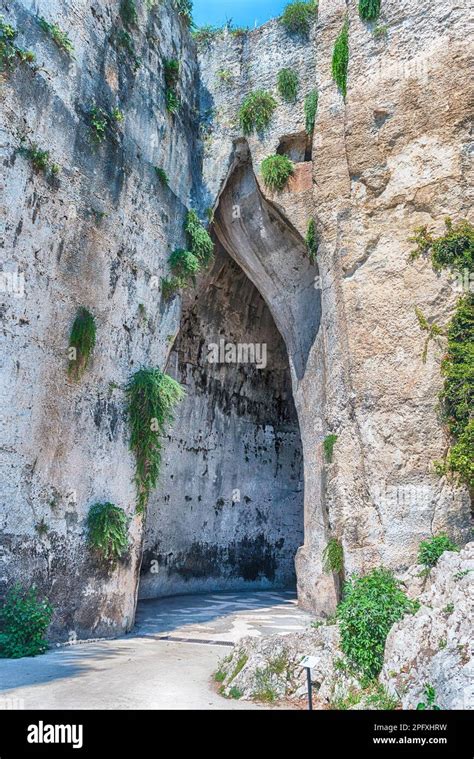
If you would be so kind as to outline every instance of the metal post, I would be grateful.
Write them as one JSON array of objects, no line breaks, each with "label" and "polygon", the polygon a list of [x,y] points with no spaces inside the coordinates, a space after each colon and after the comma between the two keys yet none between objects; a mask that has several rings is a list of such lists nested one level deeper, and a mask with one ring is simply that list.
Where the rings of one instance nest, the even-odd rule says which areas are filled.
[{"label": "metal post", "polygon": [[308,698],[308,710],[313,711],[312,692],[311,672],[311,668],[307,667],[306,669],[307,675]]}]

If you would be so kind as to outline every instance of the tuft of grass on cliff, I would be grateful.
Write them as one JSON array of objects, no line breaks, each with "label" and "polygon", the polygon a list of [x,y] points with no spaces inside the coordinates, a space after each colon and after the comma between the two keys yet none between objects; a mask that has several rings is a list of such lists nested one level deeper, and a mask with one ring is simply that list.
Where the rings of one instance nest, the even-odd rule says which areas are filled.
[{"label": "tuft of grass on cliff", "polygon": [[261,166],[261,172],[264,183],[267,188],[273,191],[279,191],[283,190],[294,171],[294,164],[288,156],[278,154],[269,156],[262,161]]},{"label": "tuft of grass on cliff", "polygon": [[367,21],[376,21],[380,13],[381,4],[381,0],[359,0],[358,11],[361,19]]},{"label": "tuft of grass on cliff", "polygon": [[313,21],[317,17],[318,3],[314,0],[303,1],[298,0],[291,3],[286,6],[280,19],[280,22],[288,33],[298,35],[304,36],[308,35]]},{"label": "tuft of grass on cliff", "polygon": [[247,136],[255,132],[262,133],[269,125],[277,105],[275,98],[268,92],[261,90],[256,90],[245,97],[239,111],[239,120],[243,133]]},{"label": "tuft of grass on cliff", "polygon": [[332,76],[337,85],[339,90],[345,99],[347,92],[347,78],[349,59],[349,23],[347,18],[336,40],[333,52],[332,63]]}]

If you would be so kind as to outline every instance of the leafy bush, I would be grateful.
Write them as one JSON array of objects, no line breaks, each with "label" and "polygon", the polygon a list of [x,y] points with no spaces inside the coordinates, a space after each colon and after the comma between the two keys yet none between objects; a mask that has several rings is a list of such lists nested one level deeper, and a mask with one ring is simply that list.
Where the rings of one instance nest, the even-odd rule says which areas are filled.
[{"label": "leafy bush", "polygon": [[96,340],[96,324],[93,315],[85,308],[81,307],[78,312],[73,324],[69,341],[69,365],[68,372],[69,376],[78,381],[87,368]]},{"label": "leafy bush", "polygon": [[444,533],[421,542],[420,545],[418,555],[418,563],[423,565],[428,568],[434,567],[437,563],[439,559],[445,551],[459,551],[459,547],[449,539],[450,538]]},{"label": "leafy bush", "polygon": [[128,547],[128,519],[123,509],[110,503],[98,503],[91,507],[87,518],[88,536],[87,540],[90,547],[99,554],[104,561],[113,564],[124,555]]},{"label": "leafy bush", "polygon": [[162,444],[161,439],[168,425],[173,419],[173,410],[184,396],[184,390],[179,383],[166,374],[155,368],[144,368],[137,371],[130,380],[126,389],[128,404],[128,415],[131,433],[130,446],[136,457],[136,468],[135,481],[137,488],[137,510],[140,514],[145,510],[151,489],[156,485],[160,468]]},{"label": "leafy bush", "polygon": [[241,690],[234,686],[232,686],[229,690],[229,698],[234,700],[238,700],[242,697],[243,693]]},{"label": "leafy bush", "polygon": [[48,22],[44,17],[39,17],[39,24],[45,33],[49,34],[57,46],[64,52],[73,58],[74,50],[74,46],[67,33],[61,30],[57,24]]},{"label": "leafy bush", "polygon": [[456,475],[460,481],[472,489],[474,486],[474,462],[473,458],[474,442],[474,420],[470,420],[464,431],[459,437],[458,441],[449,450],[445,463],[445,471]]},{"label": "leafy bush", "polygon": [[180,65],[178,59],[165,59],[163,63],[164,69],[164,73],[165,83],[167,87],[171,89],[175,89],[177,85],[179,79]]},{"label": "leafy bush", "polygon": [[277,155],[269,156],[262,161],[261,166],[261,172],[265,186],[272,191],[280,191],[284,188],[294,171],[294,163],[285,155]]},{"label": "leafy bush", "polygon": [[51,161],[49,151],[40,149],[36,143],[32,143],[28,148],[23,146],[19,149],[19,153],[30,161],[33,167],[36,172],[41,172],[47,176],[56,176],[60,171],[59,165]]},{"label": "leafy bush", "polygon": [[[458,300],[455,314],[447,328],[448,351],[442,363],[442,373],[445,379],[440,398],[443,415],[450,433],[454,440],[445,461],[435,463],[436,471],[441,475],[451,473],[470,488],[474,487],[474,463],[472,454],[474,438],[474,421],[471,416],[474,399],[474,295],[470,293]],[[412,260],[422,256],[429,256],[433,267],[437,271],[446,268],[461,274],[472,271],[474,266],[474,228],[469,222],[462,220],[455,225],[449,217],[445,219],[446,232],[442,235],[436,238],[426,226],[417,228],[409,241],[415,243],[416,247],[409,256]]]},{"label": "leafy bush", "polygon": [[278,73],[277,84],[279,93],[286,102],[292,103],[296,101],[298,89],[299,79],[298,74],[293,70],[289,68],[284,68]]},{"label": "leafy bush", "polygon": [[293,2],[287,5],[284,10],[280,20],[286,31],[291,34],[308,35],[311,23],[317,14],[317,2],[310,0],[308,2],[300,1]]},{"label": "leafy bush", "polygon": [[317,235],[316,224],[314,218],[311,218],[308,224],[307,232],[306,237],[306,245],[309,258],[312,264],[315,262],[319,246],[318,236]]},{"label": "leafy bush", "polygon": [[176,249],[171,255],[169,259],[169,265],[175,277],[179,279],[184,286],[186,284],[191,280],[195,285],[196,277],[202,267],[199,260],[192,252],[181,249]]},{"label": "leafy bush", "polygon": [[368,21],[373,21],[377,19],[380,13],[381,0],[359,0],[359,4],[358,8],[360,19]]},{"label": "leafy bush", "polygon": [[187,212],[184,226],[189,250],[178,249],[173,252],[169,259],[170,267],[174,276],[162,278],[161,287],[164,299],[168,300],[177,292],[188,285],[191,280],[195,284],[195,278],[200,271],[208,266],[213,259],[214,245],[212,239],[200,221],[198,215],[193,209]]},{"label": "leafy bush", "polygon": [[323,553],[323,562],[324,570],[327,574],[334,572],[338,573],[342,572],[344,565],[343,547],[340,541],[335,538],[331,538],[328,543]]},{"label": "leafy bush", "polygon": [[169,184],[169,180],[168,176],[166,172],[163,168],[159,167],[155,167],[155,172],[161,183],[168,187]]},{"label": "leafy bush", "polygon": [[136,26],[138,19],[138,15],[135,0],[121,0],[120,9],[120,16],[125,27]]},{"label": "leafy bush", "polygon": [[445,467],[447,471],[457,475],[460,481],[470,487],[474,487],[474,464],[472,455],[474,436],[474,421],[471,416],[474,402],[474,294],[469,294],[459,299],[455,314],[448,327],[448,351],[442,363],[442,373],[444,377],[444,385],[440,397],[443,415],[454,441],[447,457]]},{"label": "leafy bush", "polygon": [[393,697],[382,684],[376,684],[365,700],[366,707],[372,707],[377,710],[381,710],[385,711],[398,709],[400,705],[399,700]]},{"label": "leafy bush", "polygon": [[386,638],[393,624],[399,620],[407,613],[414,613],[419,605],[407,597],[390,571],[379,567],[365,576],[351,578],[344,586],[342,602],[339,604],[337,613],[341,638],[341,648],[350,662],[357,670],[366,682],[377,676],[382,668]]},{"label": "leafy bush", "polygon": [[89,123],[92,133],[93,142],[102,143],[108,136],[112,137],[116,137],[116,131],[118,126],[124,119],[122,112],[117,108],[108,111],[97,105],[93,105],[89,112]]},{"label": "leafy bush", "polygon": [[201,266],[208,266],[213,258],[214,248],[214,244],[209,234],[200,221],[198,215],[194,210],[189,210],[186,216],[184,228],[187,236],[189,249],[193,255],[197,258]]},{"label": "leafy bush", "polygon": [[439,706],[436,703],[437,697],[435,688],[431,685],[427,684],[424,689],[424,695],[426,699],[426,702],[420,702],[417,706],[417,710],[441,710]]},{"label": "leafy bush", "polygon": [[251,135],[254,131],[261,132],[267,128],[270,122],[277,104],[277,102],[271,94],[262,90],[258,90],[247,95],[242,104],[239,111],[239,119],[240,125],[245,135]]},{"label": "leafy bush", "polygon": [[174,114],[178,112],[180,107],[180,100],[177,94],[172,90],[168,89],[165,93],[165,101],[167,110],[170,114]]},{"label": "leafy bush", "polygon": [[192,0],[174,0],[174,6],[178,13],[183,19],[190,28],[192,25],[192,13],[193,5]]},{"label": "leafy bush", "polygon": [[170,300],[179,290],[186,286],[186,282],[177,277],[163,277],[161,280],[161,290],[163,297],[166,301]]},{"label": "leafy bush", "polygon": [[45,635],[51,621],[53,610],[48,601],[44,599],[40,600],[35,586],[27,589],[16,583],[7,594],[3,606],[0,610],[0,655],[9,658],[18,658],[37,655],[45,652],[48,647]]},{"label": "leafy bush", "polygon": [[327,435],[323,442],[323,447],[325,456],[327,463],[331,463],[333,459],[333,454],[335,443],[337,442],[338,436],[332,433]]},{"label": "leafy bush", "polygon": [[420,256],[429,255],[435,272],[447,268],[455,272],[463,272],[466,268],[470,273],[474,268],[474,226],[464,219],[455,224],[449,217],[445,219],[446,233],[436,238],[426,226],[418,227],[409,241],[415,243],[417,247],[409,254],[412,261]]},{"label": "leafy bush", "polygon": [[380,25],[376,26],[373,30],[373,35],[374,39],[378,40],[383,39],[387,37],[389,32],[389,28],[388,25],[384,24],[385,25]]},{"label": "leafy bush", "polygon": [[176,90],[179,78],[180,66],[179,62],[175,59],[164,59],[163,63],[165,84],[166,85],[165,94],[165,100],[167,109],[169,113],[174,114],[179,110],[180,100]]},{"label": "leafy bush", "polygon": [[314,130],[316,116],[318,104],[318,100],[319,96],[318,91],[315,89],[308,94],[305,99],[304,109],[305,115],[305,126],[307,134],[311,134]]},{"label": "leafy bush", "polygon": [[349,24],[347,18],[335,43],[332,60],[332,76],[337,85],[339,90],[345,99],[347,92],[347,78],[349,58]]},{"label": "leafy bush", "polygon": [[17,46],[14,41],[17,36],[17,32],[15,28],[9,24],[5,22],[3,15],[0,15],[0,73],[13,69],[19,63],[33,63],[36,59],[35,54],[31,51],[25,50]]}]

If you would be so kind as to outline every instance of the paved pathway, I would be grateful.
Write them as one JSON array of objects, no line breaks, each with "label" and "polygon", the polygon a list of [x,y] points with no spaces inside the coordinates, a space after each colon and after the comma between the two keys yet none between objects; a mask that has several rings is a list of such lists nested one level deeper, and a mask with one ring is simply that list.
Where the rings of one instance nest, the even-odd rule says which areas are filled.
[{"label": "paved pathway", "polygon": [[222,593],[206,595],[182,596],[140,602],[137,613],[136,628],[139,634],[163,637],[173,640],[180,639],[204,641],[232,644],[241,638],[248,635],[258,637],[262,635],[280,634],[301,631],[310,623],[311,617],[305,612],[298,608],[295,594],[291,592],[256,592],[254,593]]},{"label": "paved pathway", "polygon": [[230,701],[219,696],[212,687],[211,677],[228,645],[245,635],[283,634],[304,628],[310,621],[309,615],[297,609],[294,594],[264,592],[248,594],[222,594],[176,597],[159,601],[144,601],[139,604],[136,629],[129,635],[115,640],[79,644],[53,650],[42,656],[17,660],[0,660],[0,708],[11,707],[30,709],[260,709],[264,707],[246,702]]}]

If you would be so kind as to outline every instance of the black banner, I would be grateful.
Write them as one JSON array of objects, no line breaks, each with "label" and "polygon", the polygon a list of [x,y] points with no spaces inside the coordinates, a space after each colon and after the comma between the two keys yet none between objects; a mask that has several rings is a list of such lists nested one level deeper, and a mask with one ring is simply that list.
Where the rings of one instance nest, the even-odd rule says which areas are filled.
[{"label": "black banner", "polygon": [[40,756],[83,756],[132,757],[139,752],[159,756],[162,751],[208,752],[212,756],[240,751],[245,754],[273,750],[281,755],[284,745],[291,754],[303,749],[315,755],[346,751],[348,757],[360,751],[362,756],[456,757],[470,759],[474,756],[472,734],[472,714],[468,712],[442,712],[306,711],[270,709],[265,711],[69,711],[0,711],[0,759]]}]

